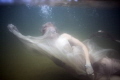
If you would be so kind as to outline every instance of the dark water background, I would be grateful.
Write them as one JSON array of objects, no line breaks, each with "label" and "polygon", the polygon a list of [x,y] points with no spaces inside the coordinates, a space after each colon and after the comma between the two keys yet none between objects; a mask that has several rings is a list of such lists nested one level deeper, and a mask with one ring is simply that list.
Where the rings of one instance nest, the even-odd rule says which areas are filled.
[{"label": "dark water background", "polygon": [[[37,36],[41,35],[40,30],[39,32],[41,25],[42,25],[47,22],[53,22],[58,29],[59,33],[68,33],[82,41],[88,38],[90,35],[99,30],[103,30],[108,32],[115,37],[115,38],[120,39],[120,8],[108,8],[78,7],[59,7],[61,6],[56,7],[52,7],[52,11],[51,15],[46,18],[41,12],[40,7],[36,6],[30,7],[28,7],[24,5],[3,5],[5,6],[0,6],[0,51],[1,49],[0,56],[0,61],[1,59],[0,66],[0,79],[3,80],[78,80],[68,73],[63,69],[57,66],[50,60],[44,56],[37,54],[26,49],[22,43],[12,34],[8,31],[7,26],[7,25],[11,23],[15,25],[19,30],[22,34],[26,35]],[[120,44],[117,43],[107,39],[100,39],[100,42],[98,39],[98,45],[104,48],[112,48],[120,52]]]}]

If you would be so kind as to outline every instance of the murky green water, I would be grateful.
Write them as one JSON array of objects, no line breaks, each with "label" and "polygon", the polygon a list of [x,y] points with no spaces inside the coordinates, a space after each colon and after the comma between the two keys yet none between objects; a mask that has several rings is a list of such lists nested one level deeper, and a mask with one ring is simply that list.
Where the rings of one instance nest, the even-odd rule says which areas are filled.
[{"label": "murky green water", "polygon": [[[96,8],[76,7],[51,7],[52,11],[50,15],[46,18],[44,14],[41,13],[41,8],[36,6],[35,6],[28,8],[29,7],[22,5],[16,6],[12,6],[8,5],[10,6],[0,6],[0,51],[1,49],[0,56],[1,61],[0,64],[0,76],[2,80],[77,80],[77,79],[63,69],[55,65],[51,60],[46,57],[28,50],[25,47],[15,36],[8,31],[7,26],[10,22],[11,23],[17,26],[21,33],[25,35],[29,35],[36,36],[41,35],[40,30],[39,32],[41,25],[42,25],[47,22],[53,22],[56,26],[58,29],[59,33],[68,33],[72,35],[82,41],[88,38],[89,35],[99,30],[103,30],[108,32],[115,36],[116,38],[120,39],[120,29],[119,31],[120,23],[120,13],[119,8],[110,8],[106,9],[100,8]],[[98,44],[104,48],[112,48],[117,50],[120,51],[119,49],[120,45],[114,42],[110,41],[103,42],[103,41]]]}]

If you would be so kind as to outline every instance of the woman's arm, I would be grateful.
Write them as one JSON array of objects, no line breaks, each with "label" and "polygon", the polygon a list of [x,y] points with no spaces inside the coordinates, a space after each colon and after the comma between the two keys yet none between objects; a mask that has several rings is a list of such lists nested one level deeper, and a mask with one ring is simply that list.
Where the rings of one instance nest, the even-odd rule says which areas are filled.
[{"label": "woman's arm", "polygon": [[18,30],[17,27],[12,24],[10,24],[7,26],[10,32],[12,33],[21,40],[28,41],[26,42],[32,43],[36,43],[36,40],[40,40],[39,41],[45,38],[47,36],[45,35],[38,37],[26,36],[22,35]]},{"label": "woman's arm", "polygon": [[20,39],[33,43],[31,42],[34,42],[30,39],[28,38],[31,36],[25,36],[20,33],[17,28],[17,27],[12,24],[10,24],[7,26],[10,32],[14,34],[14,35]]},{"label": "woman's arm", "polygon": [[81,46],[85,54],[86,63],[85,67],[86,67],[87,74],[93,74],[93,69],[90,62],[88,50],[86,46],[81,42],[75,38],[68,34],[65,33],[60,36],[67,38],[67,40],[71,42],[75,45],[77,46]]}]

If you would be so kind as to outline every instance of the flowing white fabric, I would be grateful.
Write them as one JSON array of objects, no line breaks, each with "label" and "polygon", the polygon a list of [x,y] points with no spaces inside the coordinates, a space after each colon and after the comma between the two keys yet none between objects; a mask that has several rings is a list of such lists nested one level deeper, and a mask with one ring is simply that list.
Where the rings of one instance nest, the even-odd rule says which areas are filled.
[{"label": "flowing white fabric", "polygon": [[[67,39],[60,36],[54,39],[46,36],[50,35],[48,30],[45,35],[39,37],[25,36],[20,33],[14,25],[10,24],[9,26],[8,24],[8,27],[10,31],[11,32],[16,36],[28,47],[33,50],[33,49],[38,51],[44,55],[48,56],[51,59],[55,62],[54,60],[58,60],[57,64],[59,64],[64,63],[61,65],[62,67],[66,66],[71,69],[75,71],[78,75],[86,75],[85,63],[85,59],[83,51],[81,47],[82,46],[71,46]],[[91,39],[88,39],[84,41],[84,44],[88,47],[91,61],[91,63],[93,63],[98,61],[105,57],[115,56],[113,55],[115,54],[116,56],[116,51],[111,49],[103,49],[97,46]],[[56,59],[53,59],[54,58]]]}]

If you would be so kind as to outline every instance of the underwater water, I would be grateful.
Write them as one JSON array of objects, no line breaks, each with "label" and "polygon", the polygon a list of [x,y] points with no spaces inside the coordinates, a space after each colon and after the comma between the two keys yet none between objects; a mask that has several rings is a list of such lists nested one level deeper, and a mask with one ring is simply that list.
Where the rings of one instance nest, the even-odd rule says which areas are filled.
[{"label": "underwater water", "polygon": [[[59,67],[53,63],[50,59],[40,54],[27,50],[23,43],[22,43],[12,34],[11,34],[7,28],[7,25],[11,23],[15,25],[19,30],[22,34],[26,35],[37,36],[41,35],[40,30],[40,28],[44,23],[49,22],[53,22],[57,28],[59,33],[67,33],[82,41],[88,38],[90,35],[99,30],[103,30],[108,32],[114,36],[115,38],[120,39],[120,8],[105,8],[85,7],[81,7],[75,6],[69,7],[57,6],[53,7],[43,6],[45,7],[37,6],[16,5],[3,5],[5,6],[0,6],[0,50],[1,48],[0,57],[1,60],[0,65],[0,76],[1,80],[78,80],[70,74],[60,67]],[[104,48],[111,48],[116,50],[120,52],[120,44],[117,43],[107,39],[99,39],[97,42],[99,46],[103,47]]]}]

